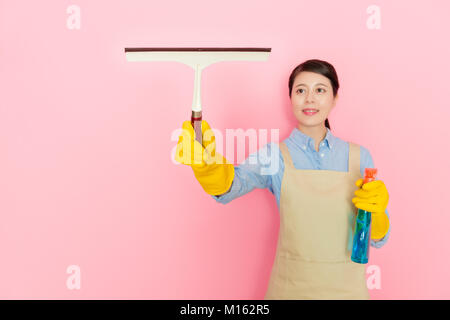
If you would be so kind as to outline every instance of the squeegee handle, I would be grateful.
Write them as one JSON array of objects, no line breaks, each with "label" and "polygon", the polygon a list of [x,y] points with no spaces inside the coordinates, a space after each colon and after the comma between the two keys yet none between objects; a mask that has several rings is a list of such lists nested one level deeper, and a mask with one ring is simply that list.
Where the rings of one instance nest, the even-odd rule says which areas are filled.
[{"label": "squeegee handle", "polygon": [[201,126],[202,120],[202,111],[192,111],[191,119],[191,123],[194,129],[195,134],[195,138],[202,146],[202,130]]}]

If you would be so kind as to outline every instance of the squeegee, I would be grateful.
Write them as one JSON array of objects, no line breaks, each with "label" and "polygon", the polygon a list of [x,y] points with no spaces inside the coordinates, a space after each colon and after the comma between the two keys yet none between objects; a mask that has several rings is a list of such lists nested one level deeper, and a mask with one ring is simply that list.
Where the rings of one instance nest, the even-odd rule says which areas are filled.
[{"label": "squeegee", "polygon": [[271,48],[186,48],[175,48],[177,47],[167,48],[144,47],[142,48],[125,48],[126,57],[127,61],[165,61],[180,62],[193,68],[195,72],[194,88],[191,119],[191,123],[195,132],[196,140],[202,144],[202,134],[201,127],[202,117],[201,94],[201,73],[204,68],[214,63],[225,61],[267,61]]}]

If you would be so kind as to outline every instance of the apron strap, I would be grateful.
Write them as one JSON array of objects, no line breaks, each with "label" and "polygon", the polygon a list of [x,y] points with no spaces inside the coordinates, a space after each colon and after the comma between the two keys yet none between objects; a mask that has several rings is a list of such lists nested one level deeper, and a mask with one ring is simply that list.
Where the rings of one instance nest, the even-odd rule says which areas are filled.
[{"label": "apron strap", "polygon": [[281,151],[285,165],[285,167],[288,166],[292,168],[294,168],[293,162],[291,157],[287,146],[284,141],[279,144],[279,147]]},{"label": "apron strap", "polygon": [[360,146],[357,144],[350,142],[349,143],[349,154],[348,171],[349,173],[353,173],[359,175],[360,175]]}]

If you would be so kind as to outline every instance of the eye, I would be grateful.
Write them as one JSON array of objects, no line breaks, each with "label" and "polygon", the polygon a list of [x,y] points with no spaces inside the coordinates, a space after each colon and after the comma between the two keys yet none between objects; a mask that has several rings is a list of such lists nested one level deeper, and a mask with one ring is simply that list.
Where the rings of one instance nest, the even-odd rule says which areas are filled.
[{"label": "eye", "polygon": [[[317,90],[323,90],[318,92],[326,92],[326,90],[322,88],[318,88]],[[305,89],[303,89],[300,88],[299,90],[298,88],[296,92],[299,93],[303,93],[298,91],[303,90]]]}]

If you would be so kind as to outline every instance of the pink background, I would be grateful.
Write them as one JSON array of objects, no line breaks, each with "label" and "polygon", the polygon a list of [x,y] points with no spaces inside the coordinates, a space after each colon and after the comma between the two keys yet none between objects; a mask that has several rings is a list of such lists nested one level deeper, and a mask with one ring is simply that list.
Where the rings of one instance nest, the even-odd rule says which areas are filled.
[{"label": "pink background", "polygon": [[[272,47],[272,52],[267,62],[228,62],[212,65],[203,72],[202,97],[205,118],[214,129],[280,129],[280,140],[285,139],[296,124],[291,110],[287,84],[291,70],[306,59],[319,58],[334,64],[340,80],[340,100],[329,118],[333,133],[344,140],[351,140],[368,148],[390,193],[391,238],[382,249],[371,249],[370,265],[380,266],[382,288],[369,290],[373,299],[450,299],[449,215],[447,209],[449,169],[449,45],[445,35],[450,29],[448,1],[345,1],[345,5],[337,1],[131,1],[36,1],[0,0],[0,255],[0,299],[262,299],[265,292],[275,251],[279,222],[275,197],[267,190],[258,189],[226,205],[219,204],[203,191],[188,167],[172,163],[171,153],[176,143],[170,135],[190,116],[194,73],[189,67],[176,63],[130,63],[125,60],[124,47],[165,46]],[[366,10],[372,3],[381,7],[381,30],[368,30]],[[68,290],[66,267],[77,264],[81,269],[81,290]],[[81,8],[81,30],[67,29],[67,7],[73,4]]]}]

